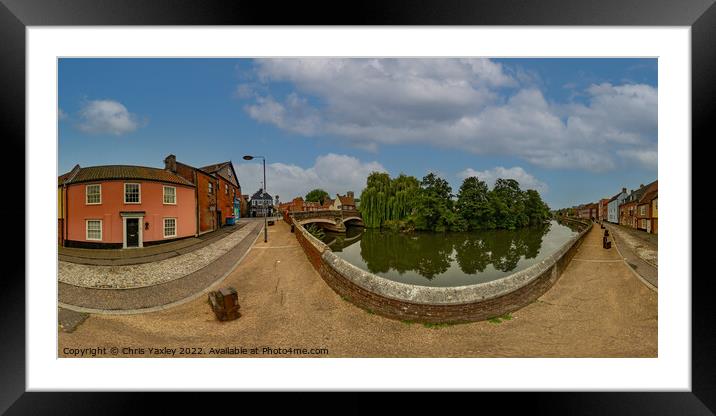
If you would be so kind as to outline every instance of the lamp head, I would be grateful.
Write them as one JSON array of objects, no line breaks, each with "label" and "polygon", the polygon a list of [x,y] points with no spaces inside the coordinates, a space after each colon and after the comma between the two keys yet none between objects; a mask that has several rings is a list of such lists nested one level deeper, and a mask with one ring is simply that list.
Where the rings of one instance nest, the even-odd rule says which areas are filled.
[{"label": "lamp head", "polygon": [[242,157],[244,158],[242,159],[247,160],[251,160],[255,157],[248,155],[246,155]]}]

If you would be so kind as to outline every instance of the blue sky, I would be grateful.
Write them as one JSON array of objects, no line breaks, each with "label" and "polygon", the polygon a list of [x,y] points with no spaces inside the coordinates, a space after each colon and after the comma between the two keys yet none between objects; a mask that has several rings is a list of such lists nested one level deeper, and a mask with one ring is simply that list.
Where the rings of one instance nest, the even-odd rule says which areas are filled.
[{"label": "blue sky", "polygon": [[261,164],[241,160],[244,154],[266,155],[268,191],[285,201],[320,186],[332,194],[352,190],[359,194],[369,171],[378,170],[421,177],[432,170],[448,180],[456,193],[463,178],[474,175],[490,183],[498,177],[513,177],[526,188],[537,188],[553,209],[614,196],[622,187],[633,188],[657,179],[657,59],[148,59],[69,59],[59,61],[59,175],[78,163],[82,166],[124,164],[162,167],[164,157],[172,152],[179,160],[197,167],[232,159],[245,194],[252,194],[261,184]]}]

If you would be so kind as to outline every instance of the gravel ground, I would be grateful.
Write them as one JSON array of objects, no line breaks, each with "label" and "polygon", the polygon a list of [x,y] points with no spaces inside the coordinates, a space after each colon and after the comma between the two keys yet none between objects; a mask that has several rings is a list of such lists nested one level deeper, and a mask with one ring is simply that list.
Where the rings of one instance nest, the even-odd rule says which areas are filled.
[{"label": "gravel ground", "polygon": [[87,265],[59,261],[58,281],[64,283],[80,287],[126,289],[150,286],[172,281],[194,272],[206,266],[236,246],[250,231],[248,227],[244,227],[216,242],[192,252],[167,259],[145,264],[118,266],[109,266]]},{"label": "gravel ground", "polygon": [[631,250],[641,259],[655,267],[658,267],[658,250],[656,246],[649,242],[645,241],[645,239],[634,236],[631,232],[624,230],[620,227],[608,225],[610,232],[616,234],[622,246],[626,245]]},{"label": "gravel ground", "polygon": [[[204,297],[164,311],[130,316],[92,315],[72,333],[59,332],[58,356],[68,356],[64,348],[97,347],[120,347],[119,357],[160,357],[147,348],[167,347],[177,349],[176,357],[426,357],[658,357],[657,338],[658,321],[657,294],[646,287],[628,268],[614,249],[604,250],[601,246],[601,228],[594,227],[554,287],[535,302],[511,314],[508,319],[447,326],[433,326],[390,320],[363,310],[344,300],[329,288],[313,268],[285,223],[279,221],[270,231],[268,245],[259,239],[237,269],[224,280],[221,286],[234,286],[238,291],[241,317],[235,321],[221,322],[216,320]],[[327,354],[275,354],[275,348],[326,349]],[[257,348],[258,354],[233,354],[228,350],[210,350],[225,347]],[[121,347],[145,347],[144,352],[121,352]],[[180,348],[196,347],[194,355],[181,355]]]}]

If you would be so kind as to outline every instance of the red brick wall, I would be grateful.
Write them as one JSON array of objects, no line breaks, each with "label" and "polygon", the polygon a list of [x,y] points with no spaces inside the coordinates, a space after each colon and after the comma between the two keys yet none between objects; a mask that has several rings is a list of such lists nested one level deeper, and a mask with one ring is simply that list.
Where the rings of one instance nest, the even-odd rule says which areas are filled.
[{"label": "red brick wall", "polygon": [[[197,190],[198,196],[200,232],[204,232],[213,230],[217,228],[216,217],[216,213],[211,207],[216,205],[216,187],[215,180],[210,176],[197,172]],[[213,193],[209,194],[209,183],[214,183],[213,189]]]},{"label": "red brick wall", "polygon": [[345,299],[362,308],[392,319],[434,323],[449,322],[464,322],[485,320],[517,310],[535,301],[551,287],[574,255],[582,240],[578,240],[572,247],[556,264],[556,270],[549,268],[527,285],[500,297],[472,303],[451,305],[433,305],[412,303],[385,297],[369,291],[357,285],[338,273],[331,267],[325,263],[318,248],[309,242],[300,231],[296,230],[296,237],[311,263],[328,285],[337,293]]},{"label": "red brick wall", "polygon": [[[217,210],[221,211],[223,225],[226,221],[226,217],[234,214],[233,201],[234,195],[239,196],[240,194],[239,189],[230,182],[218,176],[217,180],[218,184],[217,203]],[[226,188],[228,185],[228,195],[226,192]]]}]

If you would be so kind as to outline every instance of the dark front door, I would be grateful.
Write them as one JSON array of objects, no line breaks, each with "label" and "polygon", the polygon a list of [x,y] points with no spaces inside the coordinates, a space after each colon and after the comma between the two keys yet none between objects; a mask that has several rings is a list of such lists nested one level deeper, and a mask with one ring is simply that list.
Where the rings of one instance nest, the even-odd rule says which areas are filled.
[{"label": "dark front door", "polygon": [[126,233],[127,233],[126,237],[127,247],[139,247],[139,218],[126,218]]}]

